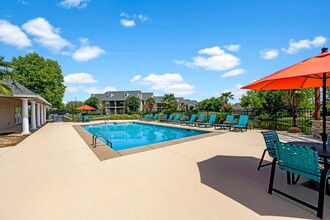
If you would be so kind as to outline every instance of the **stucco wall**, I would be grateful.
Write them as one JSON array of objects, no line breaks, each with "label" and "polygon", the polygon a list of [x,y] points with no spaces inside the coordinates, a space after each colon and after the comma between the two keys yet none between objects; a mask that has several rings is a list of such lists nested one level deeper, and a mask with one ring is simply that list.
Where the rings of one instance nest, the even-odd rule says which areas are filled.
[{"label": "stucco wall", "polygon": [[[321,139],[322,139],[321,136],[322,131],[323,133],[323,121],[321,120],[313,120],[312,123],[312,131],[313,137],[315,137]],[[329,134],[330,132],[330,120],[329,122],[327,118],[326,125],[326,133]]]},{"label": "stucco wall", "polygon": [[21,107],[21,102],[17,100],[15,100],[8,98],[0,98],[0,131],[2,131],[12,127],[15,125],[15,107]]}]

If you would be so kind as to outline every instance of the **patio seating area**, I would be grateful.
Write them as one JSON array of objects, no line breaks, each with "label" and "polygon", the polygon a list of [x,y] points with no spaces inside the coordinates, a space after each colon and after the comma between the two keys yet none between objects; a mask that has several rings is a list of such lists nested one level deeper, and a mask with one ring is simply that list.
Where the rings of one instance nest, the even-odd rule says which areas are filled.
[{"label": "patio seating area", "polygon": [[[97,158],[72,126],[80,123],[49,123],[31,135],[15,147],[0,148],[0,170],[1,188],[0,219],[269,219],[297,218],[316,219],[315,212],[277,194],[268,195],[268,188],[271,166],[267,166],[257,170],[261,155],[266,146],[260,130],[249,130],[245,132],[227,132],[223,134],[169,146],[144,152],[102,161]],[[315,203],[318,192],[300,185],[287,185],[285,172],[278,169],[276,173],[276,187],[305,201]],[[284,142],[304,140],[318,142],[308,136],[279,132],[279,139]],[[330,198],[325,195],[324,219],[330,219]],[[272,158],[266,153],[264,160],[270,162]],[[202,128],[216,132],[225,132],[209,128]],[[303,176],[298,183],[304,182]],[[171,126],[183,127],[179,124]]]}]

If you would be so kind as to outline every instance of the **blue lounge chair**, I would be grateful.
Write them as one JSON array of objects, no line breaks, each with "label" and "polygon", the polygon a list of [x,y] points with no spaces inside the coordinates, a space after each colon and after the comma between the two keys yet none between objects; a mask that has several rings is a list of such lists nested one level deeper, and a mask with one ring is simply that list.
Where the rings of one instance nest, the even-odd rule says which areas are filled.
[{"label": "blue lounge chair", "polygon": [[167,121],[171,123],[179,120],[180,114],[176,114],[175,118],[173,120],[169,120]]},{"label": "blue lounge chair", "polygon": [[[240,129],[241,129],[241,133],[242,132],[244,128],[246,132],[247,131],[248,123],[249,116],[247,115],[240,115],[239,119],[238,124],[234,125],[231,126],[230,129],[233,128],[233,130]],[[251,127],[250,128],[251,130]]]},{"label": "blue lounge chair", "polygon": [[145,120],[151,120],[149,119],[153,118],[153,114],[149,114],[148,118]]},{"label": "blue lounge chair", "polygon": [[169,115],[165,114],[164,113],[163,117],[158,121],[167,120],[167,116]]},{"label": "blue lounge chair", "polygon": [[146,114],[145,117],[140,119],[141,120],[147,120],[149,116],[149,114]]},{"label": "blue lounge chair", "polygon": [[230,128],[231,124],[232,125],[234,121],[234,115],[227,115],[225,121],[223,123],[219,124],[214,124],[214,128],[217,129],[217,128],[224,129],[227,127]]},{"label": "blue lounge chair", "polygon": [[155,114],[154,117],[149,118],[149,121],[156,121],[158,118],[158,114]]},{"label": "blue lounge chair", "polygon": [[[275,148],[276,150],[276,157],[273,159],[269,184],[268,193],[271,194],[275,192],[279,194],[303,205],[316,211],[317,211],[317,218],[323,218],[324,200],[325,189],[327,186],[327,181],[330,168],[329,164],[326,163],[322,166],[320,166],[318,152],[308,146],[304,146],[294,145],[284,143],[276,142]],[[313,180],[319,183],[318,203],[317,206],[311,204],[305,201],[303,201],[290,195],[289,194],[279,190],[279,188],[274,188],[275,170],[277,165],[281,169],[289,173],[300,175]]]},{"label": "blue lounge chair", "polygon": [[196,114],[192,114],[190,118],[190,120],[186,121],[181,121],[181,125],[187,125],[189,123],[194,122],[196,118]]},{"label": "blue lounge chair", "polygon": [[203,123],[197,122],[196,124],[201,127],[201,126],[208,127],[206,126],[210,126],[212,127],[215,122],[216,118],[216,116],[217,115],[213,114],[212,115],[211,114],[208,122],[201,122]]},{"label": "blue lounge chair", "polygon": [[83,117],[82,115],[82,122],[89,122],[89,116],[88,115],[84,115]]},{"label": "blue lounge chair", "polygon": [[205,115],[204,114],[200,114],[198,119],[196,121],[187,123],[187,125],[192,126],[196,126],[198,122],[199,123],[203,123],[205,118]]},{"label": "blue lounge chair", "polygon": [[261,169],[259,168],[266,166],[271,165],[271,163],[269,163],[262,165],[262,163],[266,152],[267,150],[270,157],[275,158],[276,156],[276,148],[275,144],[276,142],[280,142],[279,138],[276,132],[276,131],[271,130],[273,131],[267,131],[261,132],[263,135],[266,146],[266,148],[263,152],[258,168],[259,171]]},{"label": "blue lounge chair", "polygon": [[183,115],[176,120],[172,121],[172,123],[176,123],[179,124],[180,122],[185,120],[186,116],[185,114],[181,114]]},{"label": "blue lounge chair", "polygon": [[173,114],[170,114],[168,118],[169,119],[161,119],[160,122],[168,122],[168,121],[173,119]]}]

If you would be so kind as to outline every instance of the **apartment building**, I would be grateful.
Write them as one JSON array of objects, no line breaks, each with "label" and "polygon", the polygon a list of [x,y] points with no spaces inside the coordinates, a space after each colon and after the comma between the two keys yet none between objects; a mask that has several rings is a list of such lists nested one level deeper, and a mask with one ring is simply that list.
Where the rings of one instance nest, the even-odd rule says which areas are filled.
[{"label": "apartment building", "polygon": [[[162,101],[164,97],[162,96],[154,96],[154,94],[150,92],[142,92],[139,90],[134,91],[109,91],[103,94],[92,94],[92,96],[98,97],[102,103],[102,110],[103,114],[124,114],[130,111],[125,104],[126,98],[130,96],[134,96],[140,99],[140,106],[138,111],[145,110],[149,110],[146,101],[149,97],[155,98],[155,105],[153,111],[160,112],[164,110],[164,104]],[[177,97],[178,106],[177,110],[189,110],[190,106],[193,106],[193,108],[197,108],[198,101],[194,100],[185,99],[182,97]]]}]

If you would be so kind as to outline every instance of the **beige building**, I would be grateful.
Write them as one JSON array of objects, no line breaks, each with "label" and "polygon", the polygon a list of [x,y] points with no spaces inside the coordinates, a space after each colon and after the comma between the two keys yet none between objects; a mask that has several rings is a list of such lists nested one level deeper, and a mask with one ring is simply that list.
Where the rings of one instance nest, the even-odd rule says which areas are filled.
[{"label": "beige building", "polygon": [[18,88],[15,88],[12,84],[8,82],[3,82],[11,87],[13,92],[13,96],[3,95],[5,94],[0,93],[0,132],[9,132],[13,130],[18,126],[21,127],[23,136],[30,134],[30,131],[37,129],[46,123],[46,114],[47,110],[51,105],[47,100],[29,90],[22,85],[16,82]]}]

